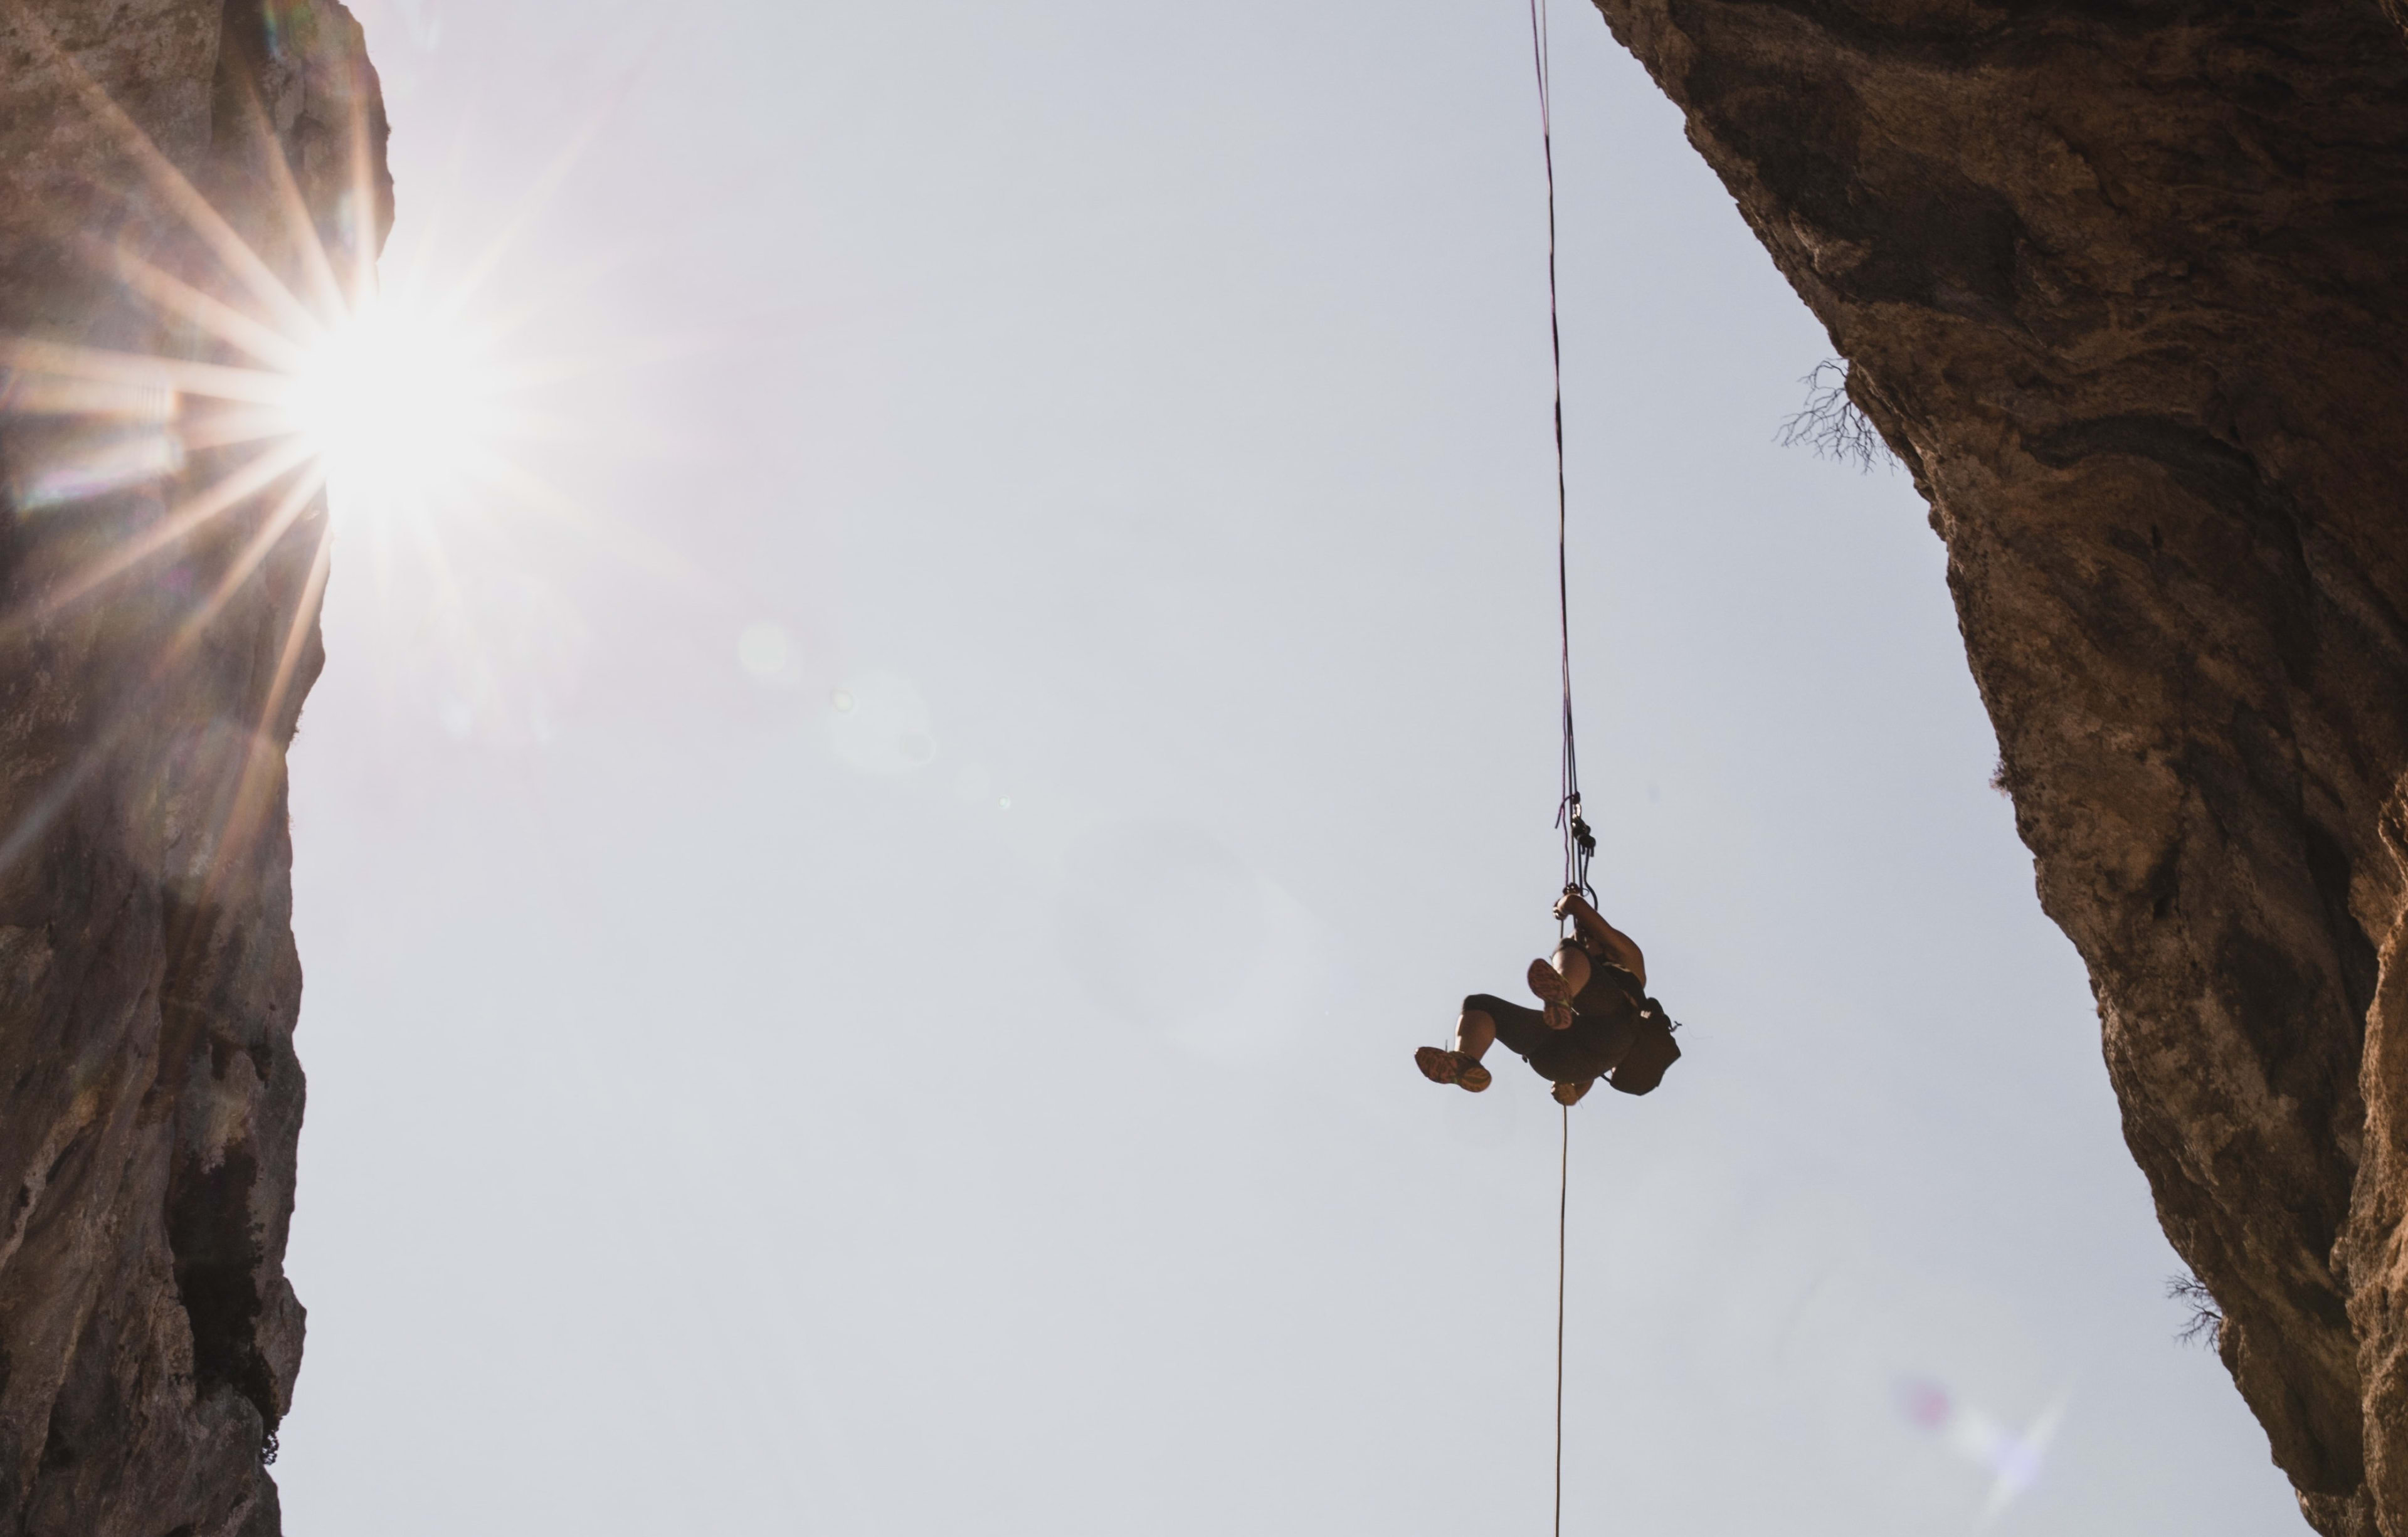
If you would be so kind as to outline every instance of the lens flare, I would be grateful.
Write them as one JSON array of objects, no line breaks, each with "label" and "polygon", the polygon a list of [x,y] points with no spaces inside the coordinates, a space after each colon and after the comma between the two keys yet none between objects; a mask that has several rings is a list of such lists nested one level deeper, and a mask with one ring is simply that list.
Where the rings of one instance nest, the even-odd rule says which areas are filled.
[{"label": "lens flare", "polygon": [[[0,337],[0,428],[8,439],[0,504],[46,566],[0,613],[0,636],[31,634],[73,610],[128,600],[129,612],[171,619],[141,682],[0,833],[0,869],[23,853],[109,755],[263,570],[296,582],[252,731],[272,734],[307,681],[338,524],[366,536],[351,542],[379,621],[396,638],[385,683],[441,699],[446,720],[550,740],[552,691],[584,644],[583,625],[521,542],[528,527],[555,530],[656,569],[678,569],[666,551],[557,490],[521,457],[536,442],[624,445],[534,408],[527,393],[625,364],[612,350],[588,351],[598,326],[576,326],[578,358],[528,358],[528,327],[570,302],[588,275],[552,264],[520,303],[496,305],[508,261],[598,130],[599,119],[571,143],[486,246],[464,255],[452,282],[433,280],[433,222],[399,282],[381,283],[378,271],[392,205],[372,93],[335,83],[307,165],[295,165],[269,105],[241,82],[222,100],[225,165],[245,166],[240,208],[223,211],[24,6],[10,6],[13,41],[56,75],[81,118],[58,124],[161,217],[108,231],[56,227],[57,255],[122,286],[123,325]],[[246,793],[232,800],[218,845],[228,849],[264,828],[272,797]]]},{"label": "lens flare", "polygon": [[465,494],[493,453],[502,426],[497,370],[491,340],[430,308],[381,294],[366,302],[356,313],[330,327],[308,349],[292,375],[282,410],[289,429],[324,467],[332,511],[341,517],[384,514],[456,500]]},{"label": "lens flare", "polygon": [[1911,1377],[1895,1384],[1895,1399],[1901,1416],[1919,1429],[1941,1436],[1955,1454],[1988,1472],[1994,1481],[1982,1516],[1985,1522],[1994,1519],[2038,1480],[2044,1466],[2048,1447],[2063,1418],[2071,1399],[2063,1394],[2019,1433],[1977,1407],[1962,1402],[1941,1385],[1927,1378]]}]

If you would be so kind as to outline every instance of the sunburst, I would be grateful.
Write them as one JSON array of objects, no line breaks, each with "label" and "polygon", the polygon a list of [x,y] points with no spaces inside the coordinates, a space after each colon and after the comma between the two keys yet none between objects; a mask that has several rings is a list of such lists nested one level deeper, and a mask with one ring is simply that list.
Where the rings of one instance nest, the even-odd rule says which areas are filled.
[{"label": "sunburst", "polygon": [[[556,518],[568,504],[512,456],[531,420],[512,400],[539,371],[509,372],[501,357],[504,325],[474,319],[480,289],[500,253],[491,250],[452,291],[436,292],[421,280],[380,288],[377,272],[380,193],[363,93],[348,128],[345,186],[313,210],[263,109],[251,103],[260,181],[245,189],[247,205],[265,204],[268,227],[249,240],[16,0],[0,1],[21,34],[55,71],[184,235],[169,254],[68,236],[80,260],[114,280],[176,345],[150,353],[41,338],[0,338],[0,413],[11,421],[8,499],[17,517],[60,527],[87,515],[108,537],[65,541],[75,553],[0,618],[0,633],[21,634],[99,603],[200,545],[227,550],[188,604],[136,696],[155,695],[290,537],[308,539],[305,578],[255,728],[263,737],[288,711],[328,577],[335,524],[364,527],[375,551],[417,551],[444,588],[452,584],[445,529],[530,503]],[[14,857],[127,728],[124,721],[105,725],[76,764],[0,837],[0,865]],[[248,838],[265,801],[247,769],[220,845]],[[153,515],[127,520],[128,495],[149,489]],[[322,232],[318,218],[331,200],[338,214]]]}]

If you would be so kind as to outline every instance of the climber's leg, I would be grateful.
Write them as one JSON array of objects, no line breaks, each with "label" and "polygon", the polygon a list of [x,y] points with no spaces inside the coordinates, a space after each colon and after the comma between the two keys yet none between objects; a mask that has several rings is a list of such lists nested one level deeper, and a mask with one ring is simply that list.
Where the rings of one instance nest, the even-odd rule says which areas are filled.
[{"label": "climber's leg", "polygon": [[1592,975],[1592,959],[1575,940],[1566,939],[1558,943],[1550,958],[1532,960],[1526,973],[1527,983],[1534,995],[1547,1001],[1570,1001],[1585,987]]},{"label": "climber's leg", "polygon": [[1450,1048],[1422,1047],[1415,1054],[1416,1063],[1426,1077],[1438,1084],[1455,1084],[1475,1093],[1487,1088],[1493,1077],[1482,1061],[1492,1043],[1501,1038],[1517,1053],[1526,1052],[1529,1044],[1545,1038],[1546,1028],[1541,1013],[1488,995],[1473,995],[1465,998]]},{"label": "climber's leg", "polygon": [[1485,1010],[1475,1007],[1476,999],[1466,999],[1450,1049],[1425,1047],[1416,1050],[1416,1063],[1426,1077],[1438,1084],[1455,1084],[1471,1092],[1481,1092],[1490,1085],[1493,1077],[1481,1059],[1497,1036],[1493,1016]]},{"label": "climber's leg", "polygon": [[1560,1030],[1569,1027],[1571,1022],[1571,1003],[1590,982],[1593,970],[1591,958],[1577,941],[1567,938],[1558,943],[1551,959],[1533,959],[1526,972],[1526,982],[1532,993],[1546,1002],[1545,1021],[1549,1027]]},{"label": "climber's leg", "polygon": [[1484,1055],[1489,1040],[1499,1041],[1509,1050],[1526,1057],[1531,1052],[1558,1039],[1541,1012],[1491,995],[1470,995],[1462,1001],[1459,1035],[1468,1024],[1473,1035],[1464,1037],[1468,1050],[1473,1038],[1480,1041],[1473,1055]]},{"label": "climber's leg", "polygon": [[1452,1044],[1454,1051],[1474,1062],[1481,1061],[1497,1038],[1495,1019],[1487,1011],[1472,1007],[1468,1002],[1459,1016]]}]

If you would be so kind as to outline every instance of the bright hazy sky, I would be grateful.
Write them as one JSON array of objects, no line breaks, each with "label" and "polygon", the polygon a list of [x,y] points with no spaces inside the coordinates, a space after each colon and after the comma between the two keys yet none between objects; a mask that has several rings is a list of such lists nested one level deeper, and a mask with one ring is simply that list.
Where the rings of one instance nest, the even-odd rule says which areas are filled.
[{"label": "bright hazy sky", "polygon": [[[1554,936],[1554,619],[1541,174],[1521,0],[1229,0],[1220,5],[364,0],[392,111],[400,220],[385,271],[451,285],[509,237],[466,316],[514,323],[497,355],[553,370],[517,460],[550,489],[413,526],[342,524],[321,679],[291,761],[309,1109],[290,1267],[311,1317],[281,1464],[290,1530],[346,1537],[1538,1534],[1548,1521],[1557,1110],[1516,1060],[1475,1099],[1414,1073],[1467,991],[1507,991]],[[1696,1536],[1971,1532],[1994,1491],[1980,1444],[2062,1413],[2036,1478],[1992,1528],[2062,1537],[2213,1537],[2303,1530],[2255,1424],[2162,1287],[2176,1269],[2119,1135],[2083,970],[2037,907],[1921,508],[1902,474],[1858,474],[1770,441],[1828,345],[1681,136],[1678,119],[1579,0],[1555,0],[1577,669],[1606,909],[1641,941],[1688,1054],[1651,1099],[1599,1093],[1572,1115],[1568,1532]]]}]

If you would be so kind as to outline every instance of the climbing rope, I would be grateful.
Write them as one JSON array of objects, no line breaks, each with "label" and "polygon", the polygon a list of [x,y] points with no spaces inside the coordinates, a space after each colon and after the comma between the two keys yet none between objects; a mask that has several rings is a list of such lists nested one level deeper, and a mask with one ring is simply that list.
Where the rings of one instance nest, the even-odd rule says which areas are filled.
[{"label": "climbing rope", "polygon": [[1595,849],[1595,837],[1583,814],[1578,768],[1569,625],[1568,503],[1559,306],[1556,199],[1552,148],[1551,50],[1545,0],[1530,0],[1530,14],[1541,120],[1547,205],[1550,333],[1553,371],[1553,427],[1556,467],[1561,749],[1557,825],[1564,834],[1566,890],[1584,893],[1595,901],[1587,869]]},{"label": "climbing rope", "polygon": [[1555,1537],[1561,1537],[1563,1458],[1566,1268],[1568,1228],[1569,1143],[1569,1106],[1563,1106],[1562,1142],[1559,1168],[1558,1277],[1558,1310],[1555,1360],[1555,1423],[1554,1526]]},{"label": "climbing rope", "polygon": [[[1553,384],[1553,427],[1556,467],[1561,755],[1557,825],[1564,836],[1564,879],[1567,892],[1582,892],[1596,900],[1588,871],[1596,839],[1583,813],[1578,769],[1569,623],[1568,502],[1558,269],[1556,197],[1552,146],[1551,51],[1546,0],[1529,0],[1547,198],[1549,316]],[[1554,1501],[1554,1537],[1562,1537],[1562,1515],[1568,1234],[1570,1105],[1564,1105],[1559,1159],[1557,1332],[1555,1345]]]}]

